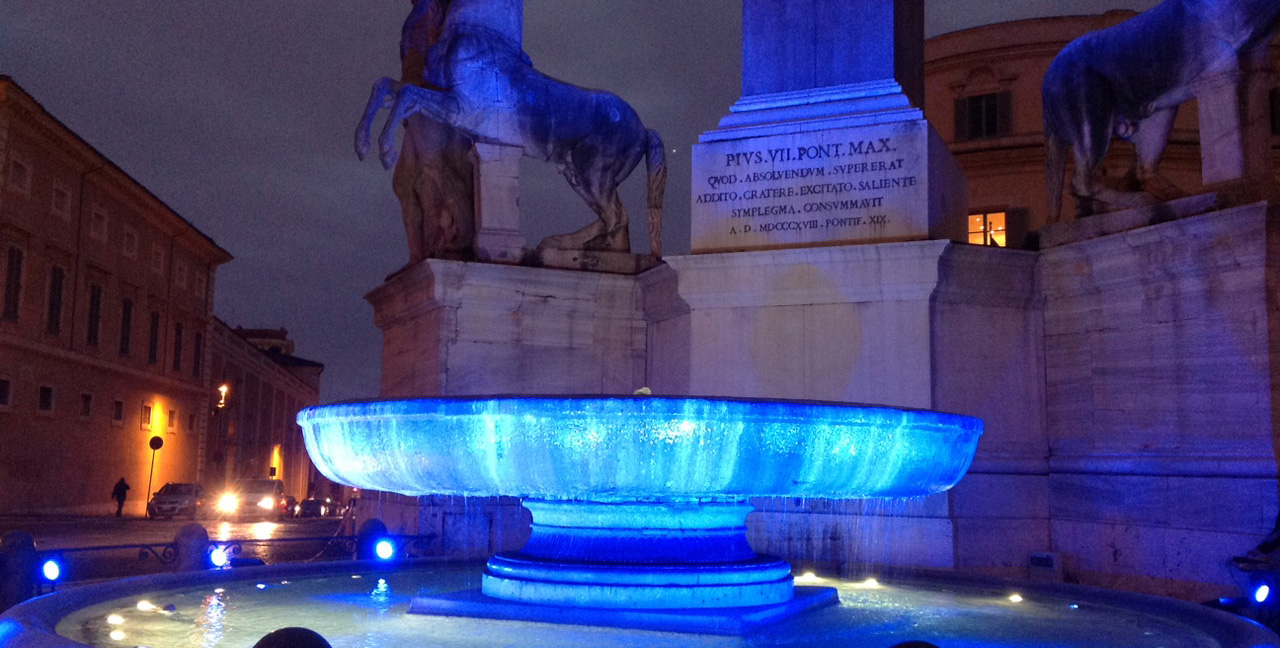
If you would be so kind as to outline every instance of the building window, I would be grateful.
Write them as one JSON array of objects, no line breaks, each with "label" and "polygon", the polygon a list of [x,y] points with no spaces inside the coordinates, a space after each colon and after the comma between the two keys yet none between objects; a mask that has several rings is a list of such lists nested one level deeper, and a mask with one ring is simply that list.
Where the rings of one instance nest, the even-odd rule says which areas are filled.
[{"label": "building window", "polygon": [[174,322],[174,329],[173,350],[172,365],[172,369],[175,373],[181,371],[182,367],[183,335],[183,327],[181,322]]},{"label": "building window", "polygon": [[160,339],[160,313],[151,311],[150,321],[148,347],[148,364],[153,365],[158,364],[159,343]]},{"label": "building window", "polygon": [[202,268],[198,267],[193,271],[194,279],[194,290],[198,297],[202,299],[206,297],[206,292],[207,280]]},{"label": "building window", "polygon": [[152,406],[149,404],[143,404],[141,408],[140,426],[142,430],[151,430],[152,410]]},{"label": "building window", "polygon": [[165,266],[165,250],[159,243],[153,245],[151,261],[151,268],[154,273],[163,275]]},{"label": "building window", "polygon": [[185,290],[187,287],[187,266],[183,263],[175,260],[174,267],[174,283],[176,288],[180,290]]},{"label": "building window", "polygon": [[193,377],[200,378],[202,371],[204,337],[202,333],[197,332],[194,336],[193,345],[193,354],[192,373]]},{"label": "building window", "polygon": [[1274,136],[1280,136],[1280,88],[1272,88],[1269,92],[1269,103],[1271,134]]},{"label": "building window", "polygon": [[7,409],[11,404],[11,381],[6,378],[0,378],[0,408]]},{"label": "building window", "polygon": [[136,259],[138,246],[138,234],[131,228],[125,226],[123,230],[122,243],[122,252],[125,257],[131,259]]},{"label": "building window", "polygon": [[1007,247],[1006,212],[992,212],[988,213],[971,214],[969,218],[968,239],[969,244],[1003,247]]},{"label": "building window", "polygon": [[54,389],[50,386],[40,386],[38,392],[37,409],[42,412],[52,412],[54,408]]},{"label": "building window", "polygon": [[173,432],[175,430],[176,422],[176,411],[171,409],[172,410],[168,410],[168,415],[166,428],[169,432]]},{"label": "building window", "polygon": [[32,176],[30,167],[24,162],[12,158],[9,165],[9,172],[8,183],[9,187],[17,193],[25,195],[29,195],[31,190]]},{"label": "building window", "polygon": [[108,214],[106,210],[99,206],[94,206],[91,215],[89,227],[89,237],[93,240],[105,243],[108,238]]},{"label": "building window", "polygon": [[10,322],[17,322],[19,318],[19,310],[22,281],[23,262],[24,258],[21,250],[15,247],[10,247],[7,254],[6,265],[6,273],[3,310],[0,319]]},{"label": "building window", "polygon": [[101,323],[101,312],[103,292],[103,288],[99,285],[90,285],[90,295],[88,313],[88,323],[86,335],[86,343],[88,346],[97,347],[99,343]]},{"label": "building window", "polygon": [[195,431],[195,413],[189,413],[188,417],[187,428],[187,432],[191,433]]},{"label": "building window", "polygon": [[132,317],[134,304],[131,299],[126,298],[122,300],[121,309],[119,355],[124,356],[130,355],[131,350]]},{"label": "building window", "polygon": [[124,410],[125,404],[123,400],[116,400],[113,402],[112,417],[113,423],[118,424],[122,423],[124,419]]},{"label": "building window", "polygon": [[996,92],[959,98],[955,102],[955,141],[963,141],[993,138],[1009,134],[1012,130],[1012,106],[1011,91]]},{"label": "building window", "polygon": [[50,272],[46,326],[46,332],[52,335],[60,335],[63,304],[63,297],[65,285],[65,272],[61,267],[53,266]]},{"label": "building window", "polygon": [[80,414],[81,418],[90,418],[92,414],[92,402],[93,398],[91,394],[81,394],[80,401]]},{"label": "building window", "polygon": [[70,190],[66,186],[56,182],[53,186],[50,209],[53,214],[65,220],[69,220],[72,214],[72,195]]}]

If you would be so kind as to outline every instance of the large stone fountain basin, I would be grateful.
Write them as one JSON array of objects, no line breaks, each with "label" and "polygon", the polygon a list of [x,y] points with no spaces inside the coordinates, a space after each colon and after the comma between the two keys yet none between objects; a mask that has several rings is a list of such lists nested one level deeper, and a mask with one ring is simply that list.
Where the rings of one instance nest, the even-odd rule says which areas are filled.
[{"label": "large stone fountain basin", "polygon": [[440,494],[618,502],[784,496],[847,498],[923,496],[947,490],[963,476],[972,461],[983,426],[980,419],[936,412],[818,402],[674,397],[520,397],[448,398],[345,403],[303,410],[298,417],[312,461],[330,479],[357,487],[413,495]]}]

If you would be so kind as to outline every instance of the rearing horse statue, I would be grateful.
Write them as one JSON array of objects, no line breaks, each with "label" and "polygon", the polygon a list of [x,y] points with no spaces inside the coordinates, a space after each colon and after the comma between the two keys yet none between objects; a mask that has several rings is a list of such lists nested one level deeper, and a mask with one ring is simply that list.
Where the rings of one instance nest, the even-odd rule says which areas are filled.
[{"label": "rearing horse statue", "polygon": [[[477,141],[521,147],[526,156],[552,162],[600,219],[577,232],[550,237],[541,243],[542,248],[630,252],[628,218],[616,189],[631,174],[643,156],[647,162],[650,245],[653,256],[661,256],[661,215],[667,174],[662,140],[656,132],[645,128],[637,114],[624,100],[609,92],[584,89],[549,77],[535,70],[519,44],[523,0],[418,0],[446,7],[443,33],[430,54],[426,86],[401,85],[390,102],[390,114],[379,138],[380,158],[388,169],[396,163],[395,134],[400,123],[409,116],[420,113],[452,126]],[[377,107],[372,108],[357,134],[356,153],[363,159],[369,151],[371,122]]]}]

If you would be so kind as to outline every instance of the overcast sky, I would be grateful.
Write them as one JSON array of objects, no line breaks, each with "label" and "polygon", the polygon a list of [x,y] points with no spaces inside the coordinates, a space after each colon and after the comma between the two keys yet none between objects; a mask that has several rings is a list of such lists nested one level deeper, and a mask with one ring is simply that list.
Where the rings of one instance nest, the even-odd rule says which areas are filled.
[{"label": "overcast sky", "polygon": [[[372,82],[384,75],[398,75],[398,33],[410,0],[3,0],[0,4],[0,74],[10,75],[56,116],[237,258],[219,271],[215,313],[231,325],[289,328],[299,355],[325,363],[323,401],[377,396],[382,341],[363,295],[407,262],[407,250],[390,176],[376,161],[360,163],[352,152],[352,135]],[[740,91],[740,3],[733,0],[526,0],[526,49],[540,70],[578,85],[610,89],[633,104],[648,126],[661,132],[670,151],[665,246],[669,255],[688,251],[689,146],[723,116]],[[1149,9],[1153,0],[925,0],[929,36],[982,24],[1041,15],[1095,13],[1115,8]],[[595,218],[552,169],[525,164],[522,209],[531,246],[547,235],[574,230]],[[635,242],[645,245],[642,170],[625,186]]]}]

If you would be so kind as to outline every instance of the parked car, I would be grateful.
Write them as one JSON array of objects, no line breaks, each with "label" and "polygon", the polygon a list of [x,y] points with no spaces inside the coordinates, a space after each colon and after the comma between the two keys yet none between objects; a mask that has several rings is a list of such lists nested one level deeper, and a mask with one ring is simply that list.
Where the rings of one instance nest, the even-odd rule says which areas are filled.
[{"label": "parked car", "polygon": [[285,494],[283,481],[275,479],[254,479],[234,482],[229,489],[220,496],[217,503],[217,510],[219,514],[236,517],[252,517],[282,519],[289,516],[292,512],[289,506],[289,497]]},{"label": "parked car", "polygon": [[205,493],[202,485],[191,483],[167,483],[158,490],[147,504],[147,516],[152,519],[159,517],[170,519],[176,516],[186,517],[193,520],[202,514],[204,507]]},{"label": "parked car", "polygon": [[336,516],[340,514],[341,505],[330,498],[321,498],[311,497],[304,500],[298,504],[296,512],[296,517],[302,518]]}]

